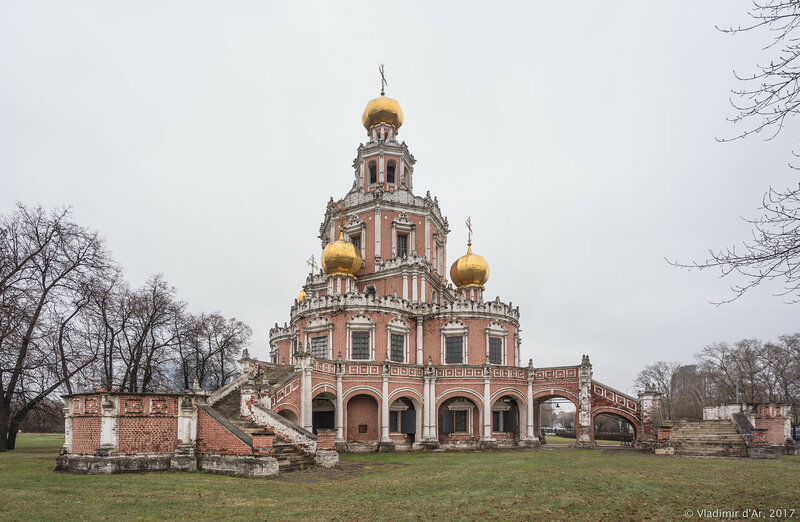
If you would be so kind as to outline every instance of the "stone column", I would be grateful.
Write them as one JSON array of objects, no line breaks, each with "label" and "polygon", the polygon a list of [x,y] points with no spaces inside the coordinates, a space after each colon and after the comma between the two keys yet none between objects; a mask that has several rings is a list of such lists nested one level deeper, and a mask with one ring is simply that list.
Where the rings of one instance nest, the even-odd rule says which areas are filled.
[{"label": "stone column", "polygon": [[527,417],[526,436],[521,442],[522,445],[531,446],[538,446],[540,443],[539,439],[535,431],[535,421],[534,417],[535,413],[533,393],[534,370],[531,358],[528,365],[527,382]]},{"label": "stone column", "polygon": [[579,368],[579,405],[577,417],[578,422],[576,428],[577,434],[576,447],[595,447],[591,414],[591,392],[592,370],[588,355],[583,355],[581,364]]},{"label": "stone column", "polygon": [[61,451],[62,454],[67,454],[71,452],[72,440],[72,416],[71,409],[72,399],[67,399],[65,402],[65,406],[62,410],[65,419],[64,442]]},{"label": "stone column", "polygon": [[170,470],[181,471],[196,471],[197,467],[197,463],[195,453],[196,425],[195,405],[193,403],[192,397],[187,394],[178,398],[178,416],[177,437],[180,442],[170,460]]},{"label": "stone column", "polygon": [[483,436],[481,439],[481,448],[487,448],[496,447],[497,445],[496,439],[492,438],[492,415],[491,392],[491,369],[488,365],[484,364],[483,368],[484,380],[483,407]]},{"label": "stone column", "polygon": [[336,367],[336,383],[335,426],[335,443],[344,443],[343,428],[343,384],[342,382],[345,369],[345,365],[339,360]]},{"label": "stone column", "polygon": [[96,450],[95,454],[106,456],[116,451],[118,440],[118,418],[119,396],[103,395],[101,398],[101,426],[100,447]]},{"label": "stone column", "polygon": [[374,219],[375,219],[374,228],[374,257],[376,262],[379,262],[381,258],[381,213],[380,209],[376,209]]},{"label": "stone column", "polygon": [[301,352],[296,355],[296,359],[298,368],[301,372],[301,416],[300,423],[303,428],[310,431],[313,429],[312,410],[313,412],[312,399],[312,384],[311,363],[312,359],[307,352]]},{"label": "stone column", "polygon": [[638,439],[635,444],[640,447],[650,448],[655,444],[657,437],[656,428],[653,417],[653,412],[661,409],[661,397],[659,393],[654,390],[648,385],[643,392],[639,392],[638,396],[640,405],[640,417],[641,427],[637,431]]},{"label": "stone column", "polygon": [[419,365],[423,364],[423,320],[421,317],[418,317],[416,323],[416,353],[415,364]]},{"label": "stone column", "polygon": [[394,444],[389,435],[389,379],[391,366],[388,364],[384,364],[383,367],[382,383],[381,420],[381,437],[379,445],[379,451],[394,451]]},{"label": "stone column", "polygon": [[416,271],[412,276],[411,284],[412,284],[411,298],[414,302],[415,301],[419,300],[418,285],[418,277],[416,273]]}]

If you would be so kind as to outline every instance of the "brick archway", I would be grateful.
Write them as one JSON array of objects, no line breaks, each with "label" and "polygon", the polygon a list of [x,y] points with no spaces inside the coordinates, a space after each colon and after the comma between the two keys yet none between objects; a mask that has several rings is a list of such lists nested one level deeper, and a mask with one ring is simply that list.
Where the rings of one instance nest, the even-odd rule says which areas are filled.
[{"label": "brick archway", "polygon": [[591,415],[591,419],[592,427],[594,427],[595,417],[602,414],[608,415],[622,419],[628,422],[633,427],[634,433],[634,441],[639,442],[641,439],[641,424],[638,418],[627,412],[619,408],[609,407],[599,407],[592,410]]},{"label": "brick archway", "polygon": [[345,395],[346,401],[343,405],[345,438],[348,442],[376,442],[380,440],[381,419],[380,414],[381,397],[370,389],[356,389]]}]

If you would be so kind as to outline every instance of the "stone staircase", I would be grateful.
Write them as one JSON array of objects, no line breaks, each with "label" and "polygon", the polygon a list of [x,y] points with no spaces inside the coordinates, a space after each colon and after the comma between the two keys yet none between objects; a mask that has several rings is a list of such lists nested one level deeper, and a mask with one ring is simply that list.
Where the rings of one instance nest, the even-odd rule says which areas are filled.
[{"label": "stone staircase", "polygon": [[[306,469],[313,467],[315,463],[313,457],[301,451],[296,445],[282,441],[276,436],[273,446],[274,456],[279,466],[279,472],[283,472]],[[265,429],[248,419],[240,417],[240,409],[241,391],[235,390],[230,393],[213,405],[213,409],[223,416],[232,424],[243,432],[249,437],[255,432]]]},{"label": "stone staircase", "polygon": [[730,420],[718,420],[690,421],[682,420],[676,422],[672,428],[671,439],[676,455],[691,456],[736,457],[748,457],[745,436],[737,432],[735,427]]},{"label": "stone staircase", "polygon": [[278,462],[280,472],[284,472],[307,469],[313,467],[315,463],[313,457],[306,454],[301,451],[293,444],[282,442],[278,442],[276,437],[276,441],[273,446],[274,456]]}]

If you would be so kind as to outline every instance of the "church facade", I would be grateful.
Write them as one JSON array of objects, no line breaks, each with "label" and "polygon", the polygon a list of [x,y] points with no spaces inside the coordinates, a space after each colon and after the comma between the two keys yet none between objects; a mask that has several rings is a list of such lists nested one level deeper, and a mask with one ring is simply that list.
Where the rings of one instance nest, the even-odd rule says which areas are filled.
[{"label": "church facade", "polygon": [[[340,201],[329,200],[319,231],[321,243],[321,271],[313,266],[283,325],[269,330],[270,361],[242,360],[241,414],[256,419],[255,409],[265,408],[308,431],[335,430],[336,449],[348,451],[448,447],[464,448],[539,445],[539,405],[557,396],[575,403],[577,445],[593,446],[593,419],[604,412],[633,424],[639,442],[652,437],[647,412],[651,399],[647,393],[637,399],[596,382],[587,355],[579,364],[543,369],[521,361],[520,311],[509,302],[483,299],[490,268],[485,258],[472,251],[472,240],[456,249],[464,253],[449,265],[447,252],[450,227],[436,197],[415,195],[415,160],[405,143],[397,140],[404,118],[398,102],[383,93],[367,103],[362,119],[367,141],[358,147],[352,170],[352,186]],[[269,377],[282,368],[284,377],[277,381]]]}]

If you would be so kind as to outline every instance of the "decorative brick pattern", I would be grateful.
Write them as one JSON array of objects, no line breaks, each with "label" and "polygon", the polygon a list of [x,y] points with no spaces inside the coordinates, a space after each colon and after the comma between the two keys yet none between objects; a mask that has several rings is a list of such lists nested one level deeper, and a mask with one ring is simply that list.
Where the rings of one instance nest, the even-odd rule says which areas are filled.
[{"label": "decorative brick pattern", "polygon": [[91,454],[100,447],[101,423],[99,416],[85,416],[73,416],[72,423],[72,442],[71,453],[76,454]]}]

